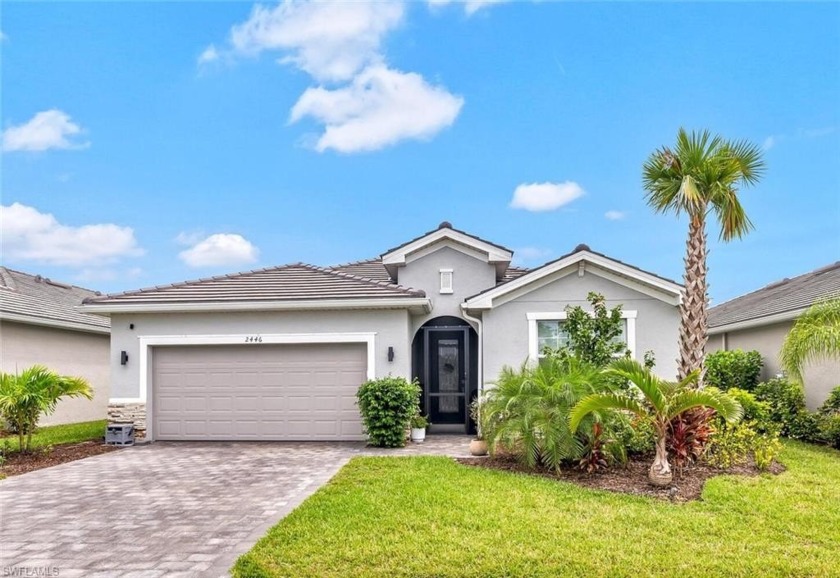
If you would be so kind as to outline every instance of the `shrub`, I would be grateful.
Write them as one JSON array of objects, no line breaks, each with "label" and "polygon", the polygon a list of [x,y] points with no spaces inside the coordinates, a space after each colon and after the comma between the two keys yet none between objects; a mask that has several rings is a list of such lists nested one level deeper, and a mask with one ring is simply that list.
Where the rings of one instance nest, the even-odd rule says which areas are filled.
[{"label": "shrub", "polygon": [[639,455],[651,454],[655,450],[656,437],[656,433],[651,419],[638,418],[621,420],[615,427],[617,443],[620,443],[628,454]]},{"label": "shrub", "polygon": [[746,462],[751,454],[757,467],[762,470],[768,469],[772,462],[778,455],[782,448],[777,435],[773,432],[759,433],[755,427],[755,422],[739,422],[741,423],[723,425],[710,439],[705,457],[706,462],[717,468],[726,469]]},{"label": "shrub", "polygon": [[713,409],[702,407],[683,412],[671,420],[668,425],[667,449],[676,467],[680,469],[694,462],[702,456],[713,430],[712,423],[715,413]]},{"label": "shrub", "polygon": [[[596,367],[573,356],[549,355],[536,365],[523,364],[518,370],[508,367],[503,369],[493,388],[487,392],[481,406],[483,434],[491,453],[502,447],[517,454],[528,467],[542,466],[557,469],[565,462],[579,461],[592,449],[611,455],[613,445],[606,440],[613,440],[613,421],[601,420],[599,416],[591,416],[581,426],[577,434],[570,429],[569,414],[572,407],[581,399],[602,387],[602,375]],[[593,444],[595,423],[603,422],[603,444],[599,435],[597,444]]]},{"label": "shrub", "polygon": [[706,384],[724,390],[738,388],[753,392],[759,381],[762,364],[762,359],[760,353],[755,351],[730,350],[732,351],[717,351],[707,355],[705,361],[706,372],[705,379]]},{"label": "shrub", "polygon": [[840,413],[835,413],[837,414],[821,416],[819,422],[820,436],[824,442],[839,450],[840,448]]},{"label": "shrub", "polygon": [[417,382],[409,382],[403,378],[391,376],[365,382],[356,393],[364,427],[371,445],[379,447],[401,447],[405,445],[405,431],[412,417],[417,414],[421,390]]},{"label": "shrub", "polygon": [[429,426],[429,422],[427,418],[418,412],[410,418],[410,427],[417,429],[424,429]]},{"label": "shrub", "polygon": [[[791,431],[800,436],[803,430],[803,423],[794,424],[794,422],[801,413],[806,412],[804,394],[801,385],[782,378],[774,378],[757,386],[755,390],[755,398],[770,405],[770,419],[781,427],[780,435],[792,437]],[[800,421],[808,418],[800,418]]]},{"label": "shrub", "polygon": [[819,413],[826,414],[840,413],[840,386],[836,386],[830,393],[827,399],[819,409]]},{"label": "shrub", "polygon": [[587,298],[592,308],[592,313],[586,311],[580,306],[567,306],[565,310],[568,315],[563,327],[568,336],[568,345],[565,351],[583,361],[600,368],[604,367],[611,363],[616,355],[630,355],[626,345],[620,338],[623,332],[624,322],[621,315],[622,309],[620,305],[608,310],[606,306],[606,301],[603,295],[593,292],[589,292]]},{"label": "shrub", "polygon": [[757,431],[760,433],[770,430],[776,431],[778,428],[774,426],[771,420],[771,407],[769,403],[765,401],[759,401],[754,394],[742,389],[736,388],[731,388],[726,392],[732,397],[736,399],[741,405],[744,411],[743,421],[748,422],[750,421],[755,422]]}]

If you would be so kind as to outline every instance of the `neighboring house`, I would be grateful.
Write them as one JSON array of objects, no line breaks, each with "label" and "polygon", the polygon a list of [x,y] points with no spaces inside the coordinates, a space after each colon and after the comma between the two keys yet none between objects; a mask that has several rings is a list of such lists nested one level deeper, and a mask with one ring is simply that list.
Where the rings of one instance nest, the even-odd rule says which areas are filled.
[{"label": "neighboring house", "polygon": [[581,244],[571,253],[531,271],[511,266],[513,251],[441,223],[439,228],[383,253],[379,258],[326,268],[301,263],[88,299],[82,310],[112,317],[112,413],[124,412],[123,419],[136,422],[150,440],[364,440],[354,394],[365,379],[393,375],[418,379],[423,388],[422,407],[437,431],[463,432],[470,429],[469,405],[483,385],[493,382],[504,365],[516,366],[539,357],[542,347],[559,345],[564,340],[562,325],[567,305],[588,306],[586,298],[590,290],[604,294],[609,306],[623,305],[625,323],[624,339],[635,357],[655,350],[659,374],[675,377],[681,285],[604,256]]},{"label": "neighboring house", "polygon": [[[779,354],[783,343],[796,318],[816,301],[832,296],[840,296],[840,261],[833,264],[790,279],[786,278],[760,289],[711,308],[708,313],[709,339],[707,351],[743,349],[760,351],[763,359],[762,379],[766,380],[780,374]],[[826,360],[806,366],[803,376],[808,408],[815,409],[824,402],[832,388],[840,385],[840,362]]]},{"label": "neighboring house", "polygon": [[53,281],[43,277],[0,267],[0,370],[14,374],[35,364],[44,365],[60,374],[84,377],[92,386],[95,393],[93,400],[74,398],[60,401],[54,413],[40,419],[41,426],[106,419],[109,396],[109,387],[111,368],[109,357],[110,352],[109,319],[76,310],[84,299],[98,295],[93,291]]}]

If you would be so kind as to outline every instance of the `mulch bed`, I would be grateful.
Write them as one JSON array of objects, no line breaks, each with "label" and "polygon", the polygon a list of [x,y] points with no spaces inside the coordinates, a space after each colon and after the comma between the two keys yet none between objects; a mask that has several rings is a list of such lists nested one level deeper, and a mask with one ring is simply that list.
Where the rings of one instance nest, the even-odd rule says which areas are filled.
[{"label": "mulch bed", "polygon": [[34,449],[30,454],[13,453],[6,456],[6,460],[0,468],[0,473],[8,477],[18,475],[32,471],[53,466],[120,449],[116,446],[108,446],[100,441],[87,441],[85,442],[52,446],[48,452],[43,448]]},{"label": "mulch bed", "polygon": [[[558,472],[542,469],[530,470],[514,457],[509,455],[477,458],[460,458],[455,460],[462,464],[544,477],[573,483],[589,488],[636,495],[641,495],[674,502],[684,502],[700,499],[705,481],[719,475],[738,475],[755,476],[763,473],[751,462],[724,470],[716,469],[704,464],[696,464],[686,468],[681,473],[674,468],[674,479],[670,486],[659,488],[649,484],[647,474],[654,457],[641,457],[631,458],[625,466],[613,467],[601,472],[590,474],[574,469],[565,469]],[[784,471],[785,467],[776,461],[770,466],[769,473],[778,474]]]}]

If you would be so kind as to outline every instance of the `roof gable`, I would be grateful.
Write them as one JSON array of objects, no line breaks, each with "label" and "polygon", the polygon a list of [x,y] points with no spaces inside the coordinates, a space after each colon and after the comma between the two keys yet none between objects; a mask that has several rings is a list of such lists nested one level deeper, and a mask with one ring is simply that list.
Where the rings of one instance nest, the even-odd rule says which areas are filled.
[{"label": "roof gable", "polygon": [[444,221],[437,228],[399,246],[389,250],[381,255],[382,263],[392,278],[396,278],[397,269],[406,265],[407,259],[412,255],[438,244],[447,244],[456,249],[460,246],[470,251],[485,255],[488,263],[495,265],[497,273],[497,279],[501,279],[505,275],[513,255],[511,250],[452,227],[450,223]]},{"label": "roof gable", "polygon": [[94,291],[53,281],[44,277],[0,267],[0,319],[24,323],[101,333],[109,333],[110,321],[102,317],[81,312],[76,309],[84,299],[98,295]]},{"label": "roof gable", "polygon": [[[493,288],[489,289],[467,299],[464,306],[469,309],[489,309],[543,286],[576,270],[580,272],[588,271],[605,278],[674,305],[679,304],[683,287],[675,282],[593,251],[587,245],[577,245],[574,251],[535,269],[531,270]],[[587,268],[587,263],[594,266]]]},{"label": "roof gable", "polygon": [[708,321],[710,332],[719,332],[734,325],[748,325],[755,326],[794,318],[819,299],[840,295],[840,261],[790,279],[786,278],[711,308],[708,312]]}]

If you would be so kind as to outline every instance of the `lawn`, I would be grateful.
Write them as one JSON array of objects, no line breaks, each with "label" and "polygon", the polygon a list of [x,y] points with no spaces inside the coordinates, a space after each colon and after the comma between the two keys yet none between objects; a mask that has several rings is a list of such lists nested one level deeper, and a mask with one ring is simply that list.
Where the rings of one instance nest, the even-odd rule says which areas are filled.
[{"label": "lawn", "polygon": [[[32,449],[63,444],[75,443],[104,438],[107,420],[97,420],[99,421],[84,422],[71,424],[41,427],[32,435]],[[0,436],[0,446],[8,445],[10,451],[19,451],[19,445],[18,436],[11,434]]]},{"label": "lawn", "polygon": [[777,476],[744,477],[727,476],[708,481],[702,500],[681,504],[588,489],[548,479],[460,465],[445,457],[358,457],[351,461],[333,480],[272,529],[234,566],[233,575],[241,578],[278,577],[443,577],[656,576],[840,576],[840,451],[788,441],[781,458],[789,470]]}]

